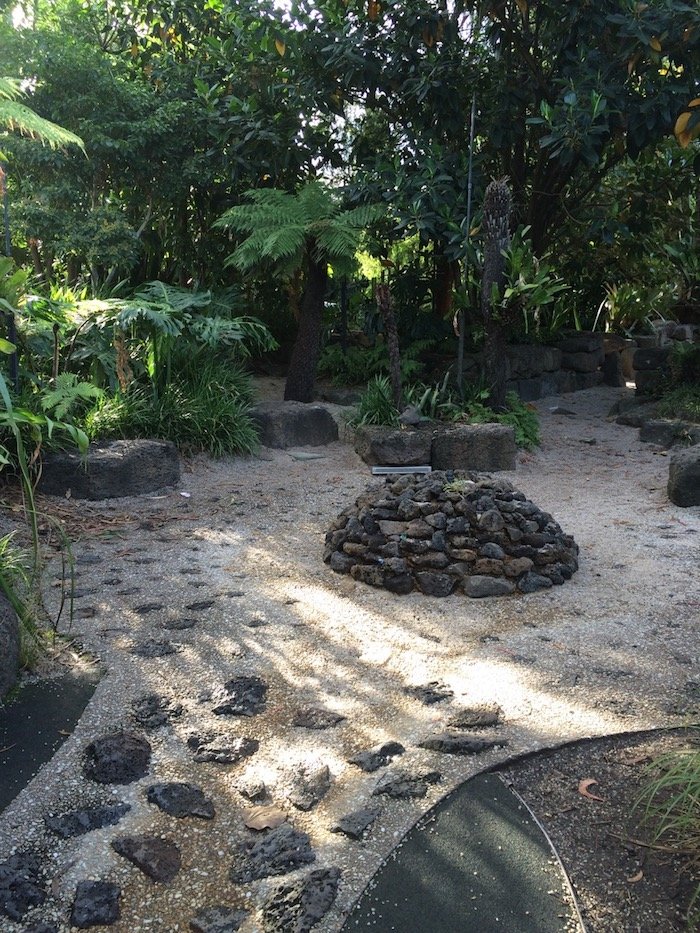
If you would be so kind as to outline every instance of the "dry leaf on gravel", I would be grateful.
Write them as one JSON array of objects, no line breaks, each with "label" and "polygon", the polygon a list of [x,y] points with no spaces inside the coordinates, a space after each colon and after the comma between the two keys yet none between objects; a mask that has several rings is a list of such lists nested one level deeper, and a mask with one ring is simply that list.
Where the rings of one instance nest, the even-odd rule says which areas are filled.
[{"label": "dry leaf on gravel", "polygon": [[603,802],[604,798],[589,792],[588,788],[599,783],[595,778],[587,778],[580,781],[578,787],[578,793],[588,799]]},{"label": "dry leaf on gravel", "polygon": [[282,810],[272,805],[254,807],[246,811],[244,821],[246,827],[256,830],[273,829],[286,822],[287,816]]}]

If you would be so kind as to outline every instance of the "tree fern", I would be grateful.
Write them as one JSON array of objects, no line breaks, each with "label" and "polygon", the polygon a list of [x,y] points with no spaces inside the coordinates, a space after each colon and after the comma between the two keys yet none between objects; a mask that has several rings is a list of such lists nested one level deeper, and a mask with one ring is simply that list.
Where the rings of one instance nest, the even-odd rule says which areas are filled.
[{"label": "tree fern", "polygon": [[56,378],[54,388],[43,393],[41,400],[42,409],[46,412],[51,412],[55,418],[62,420],[81,402],[94,402],[100,399],[104,394],[101,389],[91,383],[80,382],[75,374],[69,373],[61,373]]},{"label": "tree fern", "polygon": [[41,117],[18,100],[24,95],[19,80],[6,77],[0,77],[0,125],[9,130],[15,130],[22,134],[38,140],[52,148],[63,148],[69,145],[78,145],[84,152],[84,143],[78,136],[52,122]]}]

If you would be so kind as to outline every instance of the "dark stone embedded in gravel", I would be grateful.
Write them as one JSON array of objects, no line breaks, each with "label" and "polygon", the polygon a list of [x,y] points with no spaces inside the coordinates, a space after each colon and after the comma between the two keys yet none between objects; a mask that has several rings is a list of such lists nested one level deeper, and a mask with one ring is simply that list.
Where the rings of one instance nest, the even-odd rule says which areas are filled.
[{"label": "dark stone embedded in gravel", "polygon": [[473,707],[457,709],[448,721],[448,726],[464,729],[467,728],[477,728],[493,726],[500,724],[502,711],[497,705],[485,705]]},{"label": "dark stone embedded in gravel", "polygon": [[352,812],[342,817],[338,820],[337,824],[332,827],[331,831],[337,833],[342,833],[355,840],[359,840],[367,829],[374,822],[381,812],[381,807],[367,807]]},{"label": "dark stone embedded in gravel", "polygon": [[0,913],[14,921],[19,921],[31,908],[41,905],[47,898],[40,879],[41,863],[40,857],[35,852],[20,852],[0,864]]},{"label": "dark stone embedded in gravel", "polygon": [[180,717],[183,709],[182,704],[172,704],[164,697],[151,693],[142,696],[132,703],[132,717],[136,723],[146,729],[153,730],[166,725],[173,719]]},{"label": "dark stone embedded in gravel", "polygon": [[140,615],[144,615],[152,613],[150,612],[158,611],[164,608],[164,604],[156,602],[151,602],[134,607],[133,611]]},{"label": "dark stone embedded in gravel", "polygon": [[70,921],[73,926],[84,929],[100,925],[112,925],[120,918],[119,900],[122,892],[116,882],[87,880],[78,883],[72,909]]},{"label": "dark stone embedded in gravel", "polygon": [[262,905],[263,920],[263,929],[269,933],[308,933],[326,914],[336,898],[340,873],[339,868],[331,867],[310,872],[307,876],[288,884],[280,885],[271,892]]},{"label": "dark stone embedded in gravel", "polygon": [[116,825],[119,821],[132,808],[127,804],[121,804],[97,806],[70,811],[57,816],[46,816],[44,822],[49,830],[64,838],[76,837],[106,826]]},{"label": "dark stone embedded in gravel", "polygon": [[249,910],[237,909],[221,905],[201,909],[190,921],[189,926],[191,933],[236,933],[245,919],[249,916]]},{"label": "dark stone embedded in gravel", "polygon": [[345,720],[346,717],[336,712],[318,707],[307,707],[302,709],[297,710],[292,721],[293,726],[315,730],[324,730],[334,726]]},{"label": "dark stone embedded in gravel", "polygon": [[541,589],[551,588],[554,582],[548,577],[529,570],[518,582],[518,590],[523,593],[531,593]]},{"label": "dark stone embedded in gravel", "polygon": [[327,765],[302,765],[292,774],[292,786],[288,796],[291,803],[298,809],[308,811],[325,796],[331,785],[331,774]]},{"label": "dark stone embedded in gravel", "polygon": [[408,771],[398,769],[387,773],[380,779],[373,792],[373,796],[385,795],[397,799],[421,798],[425,796],[429,784],[438,783],[441,779],[441,774],[437,772],[412,773]]},{"label": "dark stone embedded in gravel", "polygon": [[88,745],[85,750],[84,772],[85,776],[99,783],[110,784],[128,784],[145,776],[149,771],[151,752],[151,747],[147,740],[133,732],[124,731],[109,734],[97,739]]},{"label": "dark stone embedded in gravel", "polygon": [[430,475],[389,478],[384,485],[372,487],[339,515],[327,533],[323,558],[335,571],[348,573],[357,581],[403,595],[416,588],[429,596],[444,597],[458,590],[471,598],[502,596],[524,591],[516,585],[534,566],[548,582],[560,585],[576,571],[578,548],[573,539],[565,534],[550,514],[537,507],[507,481],[464,471],[434,472]]},{"label": "dark stone embedded in gravel", "polygon": [[425,704],[430,705],[450,699],[454,696],[453,691],[445,685],[436,681],[420,686],[413,686],[405,688],[405,693],[419,700]]},{"label": "dark stone embedded in gravel", "polygon": [[193,752],[195,762],[212,762],[222,764],[235,764],[244,759],[253,755],[259,748],[259,740],[241,736],[231,736],[225,733],[209,733],[191,735],[186,742],[188,746]]},{"label": "dark stone embedded in gravel", "polygon": [[167,620],[162,623],[162,628],[173,631],[181,631],[193,628],[196,624],[196,620],[191,618],[179,618],[177,619]]},{"label": "dark stone embedded in gravel", "polygon": [[164,657],[175,653],[179,650],[172,642],[162,639],[150,639],[137,644],[131,649],[132,653],[140,657],[150,659]]},{"label": "dark stone embedded in gravel", "polygon": [[187,609],[191,611],[202,611],[211,608],[215,603],[215,599],[210,599],[192,603],[186,606]]},{"label": "dark stone embedded in gravel", "polygon": [[231,880],[240,883],[246,883],[264,878],[285,874],[306,864],[312,863],[316,857],[311,847],[308,834],[294,829],[287,822],[259,837],[246,841],[239,848],[236,854],[236,859],[230,873]]},{"label": "dark stone embedded in gravel", "polygon": [[429,737],[419,743],[419,747],[447,754],[466,755],[479,753],[494,747],[507,744],[505,740],[489,740],[475,739],[471,734],[447,733],[441,733]]},{"label": "dark stone embedded in gravel", "polygon": [[375,749],[359,753],[347,760],[352,764],[354,764],[364,771],[369,773],[373,772],[386,765],[396,756],[403,754],[405,750],[404,746],[397,742],[390,741]]},{"label": "dark stone embedded in gravel", "polygon": [[190,783],[169,782],[151,785],[147,790],[147,799],[169,815],[181,818],[188,816],[194,816],[206,819],[213,819],[215,815],[215,810],[212,802],[199,787]]},{"label": "dark stone embedded in gravel", "polygon": [[23,933],[59,933],[59,929],[56,924],[42,921],[37,921],[23,928]]},{"label": "dark stone embedded in gravel", "polygon": [[180,850],[174,841],[156,836],[144,834],[145,835],[123,836],[113,839],[111,845],[116,852],[131,862],[151,879],[157,882],[168,883],[176,876],[181,866]]},{"label": "dark stone embedded in gravel", "polygon": [[214,690],[212,694],[213,705],[212,712],[216,715],[237,715],[252,716],[263,711],[268,687],[262,679],[256,676],[241,676],[227,681],[223,686]]}]

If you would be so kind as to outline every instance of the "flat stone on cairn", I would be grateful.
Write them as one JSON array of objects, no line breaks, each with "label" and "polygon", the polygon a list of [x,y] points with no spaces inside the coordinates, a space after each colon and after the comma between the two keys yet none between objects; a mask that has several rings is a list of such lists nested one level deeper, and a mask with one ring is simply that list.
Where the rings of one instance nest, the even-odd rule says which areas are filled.
[{"label": "flat stone on cairn", "polygon": [[337,572],[348,573],[356,580],[403,595],[416,588],[427,595],[443,597],[457,591],[474,598],[532,592],[562,584],[578,569],[578,547],[571,536],[566,535],[550,515],[540,509],[507,481],[481,474],[449,471],[420,476],[410,475],[370,488],[338,516],[327,533],[324,560]]}]

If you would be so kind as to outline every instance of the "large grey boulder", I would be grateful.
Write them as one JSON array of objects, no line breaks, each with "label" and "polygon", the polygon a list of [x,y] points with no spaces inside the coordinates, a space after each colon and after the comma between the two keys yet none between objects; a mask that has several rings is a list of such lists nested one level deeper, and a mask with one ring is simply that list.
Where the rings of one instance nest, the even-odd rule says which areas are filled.
[{"label": "large grey boulder", "polygon": [[261,445],[277,449],[285,449],[298,446],[320,446],[338,440],[338,427],[331,413],[323,405],[294,401],[266,401],[258,404],[251,409],[250,416],[258,428]]},{"label": "large grey boulder", "polygon": [[16,613],[4,594],[0,591],[0,701],[14,685],[16,680],[19,663],[20,644],[19,623]]},{"label": "large grey boulder", "polygon": [[516,467],[516,446],[514,429],[510,426],[492,423],[485,424],[469,424],[440,427],[433,437],[431,461],[433,470],[471,470],[487,472],[500,471],[513,471]]},{"label": "large grey boulder", "polygon": [[91,444],[86,459],[74,451],[57,451],[48,454],[44,459],[39,491],[44,494],[62,496],[70,494],[72,498],[94,500],[145,494],[167,486],[177,485],[180,478],[180,466],[177,448],[170,441],[146,439],[133,439],[102,442]]},{"label": "large grey boulder", "polygon": [[700,443],[690,447],[675,449],[671,455],[667,490],[669,499],[675,504],[682,507],[687,507],[700,505]]},{"label": "large grey boulder", "polygon": [[396,466],[414,466],[431,464],[432,427],[400,428],[392,428],[374,425],[363,425],[356,428],[354,448],[358,455],[369,465]]},{"label": "large grey boulder", "polygon": [[662,419],[653,419],[645,422],[640,426],[640,441],[655,444],[665,449],[680,444],[686,445],[700,443],[700,425],[680,420]]}]

